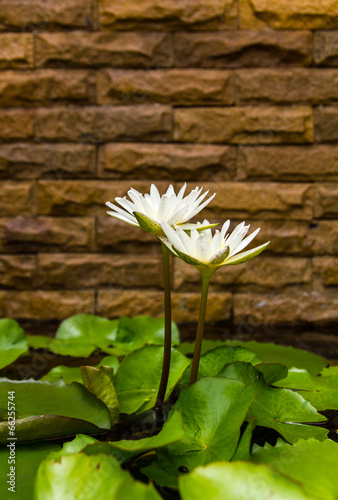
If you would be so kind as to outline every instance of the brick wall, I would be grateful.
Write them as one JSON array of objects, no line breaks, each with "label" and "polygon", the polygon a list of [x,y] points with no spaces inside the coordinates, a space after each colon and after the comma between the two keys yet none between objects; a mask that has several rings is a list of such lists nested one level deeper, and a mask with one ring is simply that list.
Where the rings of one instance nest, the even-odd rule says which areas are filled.
[{"label": "brick wall", "polygon": [[[202,215],[216,221],[250,222],[253,228],[262,227],[257,242],[273,241],[267,252],[246,265],[227,267],[213,276],[208,320],[231,320],[235,322],[282,323],[338,321],[338,13],[337,0],[179,0],[0,0],[0,189],[0,316],[30,319],[61,319],[78,312],[95,313],[109,317],[142,314],[162,315],[161,260],[158,243],[149,235],[106,216],[104,203],[126,193],[130,186],[146,193],[152,181],[163,191],[171,182],[178,188],[187,180],[190,189],[200,184],[218,194]],[[199,298],[199,273],[177,259],[173,260],[174,318],[178,321],[196,320]]]}]

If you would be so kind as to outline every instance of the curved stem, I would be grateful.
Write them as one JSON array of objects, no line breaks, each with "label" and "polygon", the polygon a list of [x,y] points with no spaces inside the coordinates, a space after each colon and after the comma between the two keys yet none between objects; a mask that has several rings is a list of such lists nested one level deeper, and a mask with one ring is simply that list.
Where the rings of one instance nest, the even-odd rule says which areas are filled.
[{"label": "curved stem", "polygon": [[192,385],[197,379],[200,358],[203,336],[206,311],[208,292],[209,284],[211,275],[202,275],[202,287],[200,307],[199,317],[197,329],[195,345],[192,365],[190,378],[189,385]]},{"label": "curved stem", "polygon": [[155,411],[160,412],[162,408],[165,397],[169,375],[171,352],[171,296],[170,275],[169,256],[170,252],[164,244],[162,244],[163,267],[164,287],[164,296],[165,318],[165,328],[164,351],[163,364],[160,384],[155,405]]}]

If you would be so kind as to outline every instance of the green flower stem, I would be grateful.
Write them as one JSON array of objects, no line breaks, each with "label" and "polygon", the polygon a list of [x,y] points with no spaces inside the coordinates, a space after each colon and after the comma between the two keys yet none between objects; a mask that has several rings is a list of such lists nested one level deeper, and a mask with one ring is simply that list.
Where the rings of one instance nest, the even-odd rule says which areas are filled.
[{"label": "green flower stem", "polygon": [[204,329],[207,301],[209,285],[211,276],[202,274],[202,287],[200,307],[199,317],[197,329],[195,345],[192,365],[190,378],[189,385],[192,385],[197,379],[201,351]]},{"label": "green flower stem", "polygon": [[164,351],[163,364],[160,384],[155,405],[155,411],[159,412],[163,405],[169,376],[171,352],[171,338],[172,334],[171,329],[171,296],[170,273],[169,256],[170,252],[166,246],[162,244],[163,267],[164,287],[164,296],[165,318],[165,328]]}]

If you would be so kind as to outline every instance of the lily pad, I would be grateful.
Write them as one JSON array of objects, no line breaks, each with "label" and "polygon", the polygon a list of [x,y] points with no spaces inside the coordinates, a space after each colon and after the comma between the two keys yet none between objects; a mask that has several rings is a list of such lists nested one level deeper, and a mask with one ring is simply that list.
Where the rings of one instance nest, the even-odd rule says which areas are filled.
[{"label": "lily pad", "polygon": [[257,425],[267,427],[274,429],[278,432],[288,441],[292,444],[302,437],[305,438],[314,437],[320,440],[324,440],[327,434],[327,430],[316,426],[304,425],[304,423],[316,423],[325,421],[324,417],[318,413],[314,407],[300,395],[287,389],[275,389],[270,387],[265,383],[263,375],[249,363],[239,362],[226,365],[217,376],[241,381],[257,390],[257,396],[248,413],[248,419],[252,418],[256,420]]},{"label": "lily pad", "polygon": [[239,442],[235,453],[232,460],[250,460],[251,443],[252,433],[255,427],[255,423],[254,419],[250,419],[241,437]]},{"label": "lily pad", "polygon": [[28,345],[25,333],[24,332],[16,321],[12,319],[0,319],[0,370],[14,361],[20,356],[28,351]]},{"label": "lily pad", "polygon": [[[9,500],[12,498],[16,500],[29,500],[33,498],[35,478],[38,468],[43,459],[52,452],[57,452],[61,447],[57,444],[44,443],[36,444],[29,443],[30,445],[15,444],[15,460],[12,462],[10,455],[10,451],[8,447],[0,447],[0,466],[3,476],[0,482],[0,498],[4,500]],[[7,490],[11,485],[7,483],[10,479],[9,473],[14,470],[9,468],[14,466],[15,480],[15,492]]]},{"label": "lily pad", "polygon": [[39,335],[27,335],[26,338],[27,338],[28,346],[34,349],[48,349],[49,345],[54,339],[55,338],[47,336]]},{"label": "lily pad", "polygon": [[265,464],[259,465],[247,462],[220,462],[211,464],[205,467],[199,467],[189,474],[182,474],[179,478],[179,488],[182,500],[212,500],[229,499],[272,500],[318,500],[311,495],[308,496],[297,483],[275,472]]},{"label": "lily pad", "polygon": [[186,432],[185,436],[178,442],[172,444],[158,451],[159,465],[173,475],[182,466],[190,470],[199,465],[219,460],[230,460],[234,454],[239,440],[241,426],[256,395],[256,390],[238,381],[227,379],[207,377],[199,380],[181,393],[172,410],[181,410]]},{"label": "lily pad", "polygon": [[309,401],[314,407],[321,411],[329,409],[334,410],[338,410],[338,375],[326,376],[314,376],[305,370],[304,370],[294,368],[289,370],[287,378],[279,381],[274,384],[274,386],[287,388],[295,390],[305,399]]},{"label": "lily pad", "polygon": [[291,446],[281,440],[273,447],[267,443],[263,449],[255,444],[252,454],[252,460],[257,463],[265,463],[270,464],[276,471],[284,474],[290,477],[301,485],[305,492],[310,496],[322,500],[336,500],[338,497],[338,483],[337,479],[338,461],[338,444],[331,440],[327,440],[320,442],[314,439],[300,440],[292,446]]},{"label": "lily pad", "polygon": [[112,321],[102,317],[93,315],[80,314],[70,317],[62,322],[56,333],[55,339],[49,345],[48,349],[57,354],[81,357],[88,357],[95,349],[99,348],[103,349],[114,342],[117,330],[118,320]]},{"label": "lily pad", "polygon": [[[112,382],[113,368],[102,366],[99,368],[88,366],[81,366],[81,373],[83,381],[86,388],[96,396],[100,400],[104,402],[109,411],[112,426],[119,420],[119,404],[114,387]],[[112,372],[109,374],[109,369]]]},{"label": "lily pad", "polygon": [[228,345],[245,347],[258,355],[263,362],[271,362],[283,364],[289,368],[295,367],[305,369],[316,376],[328,363],[323,357],[301,349],[269,343],[251,341],[243,342],[244,341],[227,340],[226,343]]},{"label": "lily pad", "polygon": [[[114,378],[114,384],[117,396],[120,403],[120,412],[125,413],[142,412],[153,407],[155,403],[162,370],[163,358],[163,347],[152,345],[143,347],[130,353],[122,362],[118,369]],[[184,371],[191,362],[182,354],[172,347],[171,358],[170,372],[166,396],[167,398],[181,377]]]},{"label": "lily pad", "polygon": [[[122,349],[126,352],[131,352],[145,345],[163,345],[164,341],[164,334],[165,330],[164,323],[164,318],[154,318],[144,315],[143,315],[132,318],[126,317],[120,317],[116,334],[116,338],[114,344],[118,348]],[[179,333],[176,324],[172,321],[172,345],[179,344]]]},{"label": "lily pad", "polygon": [[80,367],[70,367],[63,365],[58,365],[50,370],[50,371],[39,380],[43,381],[47,381],[51,383],[54,383],[61,379],[67,384],[71,384],[73,382],[83,383],[82,379]]},{"label": "lily pad", "polygon": [[271,385],[275,382],[287,377],[288,371],[287,366],[277,363],[262,362],[262,363],[255,364],[255,368],[263,374],[266,384]]},{"label": "lily pad", "polygon": [[[247,349],[240,347],[220,346],[208,351],[201,356],[199,366],[198,375],[197,379],[204,377],[216,376],[223,366],[234,361],[246,361],[255,364],[261,362],[260,358],[251,351]],[[191,371],[191,367],[188,367],[183,376],[180,382],[180,386],[188,385]]]},{"label": "lily pad", "polygon": [[0,442],[6,442],[9,430],[7,419],[8,412],[7,407],[8,393],[13,391],[15,396],[15,406],[16,416],[15,437],[20,441],[24,441],[76,434],[77,433],[96,433],[103,429],[109,429],[111,425],[109,412],[107,406],[90,392],[82,384],[74,383],[67,385],[61,380],[53,384],[46,382],[30,380],[14,381],[2,378],[0,382],[0,436]]}]

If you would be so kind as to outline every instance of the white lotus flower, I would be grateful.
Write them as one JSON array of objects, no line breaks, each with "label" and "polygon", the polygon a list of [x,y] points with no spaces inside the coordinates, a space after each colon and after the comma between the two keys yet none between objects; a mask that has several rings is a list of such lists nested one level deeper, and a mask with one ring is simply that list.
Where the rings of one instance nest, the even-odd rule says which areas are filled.
[{"label": "white lotus flower", "polygon": [[[164,244],[177,256],[186,262],[196,267],[203,274],[211,275],[221,266],[239,264],[247,261],[253,258],[259,254],[268,246],[270,242],[244,252],[242,251],[255,237],[261,228],[256,229],[253,233],[246,237],[248,231],[250,226],[243,222],[236,227],[231,234],[226,234],[230,224],[229,220],[223,224],[221,231],[216,230],[213,236],[211,229],[204,230],[200,232],[195,229],[191,230],[190,237],[179,227],[172,228],[168,223],[164,222],[161,225],[166,237],[159,237]],[[202,226],[208,226],[209,222],[205,219]]]},{"label": "white lotus flower", "polygon": [[[183,230],[190,230],[197,225],[185,223],[192,218],[198,213],[214,198],[215,194],[202,203],[209,191],[201,194],[203,188],[196,187],[190,194],[184,197],[186,182],[176,196],[173,186],[171,184],[165,194],[161,196],[156,186],[152,184],[150,190],[150,194],[143,194],[132,188],[128,192],[130,200],[125,196],[124,198],[118,197],[114,199],[121,207],[109,202],[105,204],[114,211],[106,212],[111,216],[152,233],[164,235],[161,226],[161,222],[165,221],[169,226],[179,225]],[[215,225],[209,225],[210,228]]]}]

